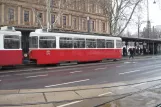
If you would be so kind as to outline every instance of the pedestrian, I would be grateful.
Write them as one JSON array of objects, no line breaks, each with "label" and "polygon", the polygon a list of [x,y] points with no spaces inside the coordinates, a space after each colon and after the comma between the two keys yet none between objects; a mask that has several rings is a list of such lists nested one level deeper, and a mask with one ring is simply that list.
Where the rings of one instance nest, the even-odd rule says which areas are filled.
[{"label": "pedestrian", "polygon": [[134,56],[134,52],[133,48],[130,48],[129,50],[130,54],[129,59],[132,58],[133,60]]},{"label": "pedestrian", "polygon": [[123,56],[126,56],[126,48],[124,46],[123,51]]}]

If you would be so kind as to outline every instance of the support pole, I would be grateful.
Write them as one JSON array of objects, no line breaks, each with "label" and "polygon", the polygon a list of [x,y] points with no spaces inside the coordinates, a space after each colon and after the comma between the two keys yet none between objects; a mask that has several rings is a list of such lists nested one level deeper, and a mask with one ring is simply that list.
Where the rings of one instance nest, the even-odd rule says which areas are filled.
[{"label": "support pole", "polygon": [[50,24],[51,26],[50,22],[51,22],[50,18],[51,20],[51,12],[50,14],[51,10],[51,6],[50,8],[51,4],[51,0],[46,0],[46,4],[47,12],[46,20],[47,26],[47,30],[48,32],[50,28],[51,30]]},{"label": "support pole", "polygon": [[153,57],[154,55],[154,41],[153,43]]}]

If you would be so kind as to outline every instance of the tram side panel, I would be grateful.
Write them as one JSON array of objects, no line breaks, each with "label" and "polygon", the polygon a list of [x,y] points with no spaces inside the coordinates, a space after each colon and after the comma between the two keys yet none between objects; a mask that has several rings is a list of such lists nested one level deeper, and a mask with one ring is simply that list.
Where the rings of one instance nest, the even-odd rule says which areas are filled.
[{"label": "tram side panel", "polygon": [[121,49],[57,49],[43,50],[39,49],[41,50],[32,50],[30,53],[30,59],[34,59],[37,60],[37,64],[53,64],[62,62],[67,61],[76,61],[80,62],[89,61],[94,61],[106,59],[121,59],[122,57],[121,53]]},{"label": "tram side panel", "polygon": [[[22,50],[20,48],[20,33],[17,33],[9,31],[4,31],[6,32],[0,32],[0,66],[11,66],[18,65],[22,64]],[[18,49],[13,49],[13,48],[17,48]],[[12,34],[14,35],[11,35]]]},{"label": "tram side panel", "polygon": [[18,65],[22,64],[22,50],[0,50],[0,66],[7,66],[14,65]]}]

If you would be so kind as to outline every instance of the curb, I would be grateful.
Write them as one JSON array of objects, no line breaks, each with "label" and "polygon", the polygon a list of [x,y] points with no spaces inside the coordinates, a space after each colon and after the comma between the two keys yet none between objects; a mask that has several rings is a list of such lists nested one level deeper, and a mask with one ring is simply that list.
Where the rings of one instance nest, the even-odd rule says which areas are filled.
[{"label": "curb", "polygon": [[[14,94],[0,94],[0,106],[18,106],[33,105],[48,104],[52,103],[53,104],[65,103],[75,101],[92,99],[103,98],[110,98],[105,102],[109,101],[109,102],[117,99],[121,99],[126,97],[146,91],[151,88],[156,87],[161,85],[161,77],[155,77],[157,78],[143,79],[137,80],[124,82],[122,83],[115,83],[99,85],[87,86],[76,87],[62,88],[55,88],[41,89],[37,90],[40,91],[36,93],[37,89],[21,90],[17,91],[20,93]],[[145,86],[138,88],[130,87],[131,85],[135,85],[144,83],[146,82],[148,86],[149,87]],[[100,95],[107,92],[111,92],[113,93],[111,96],[111,94],[104,96],[98,96]],[[123,89],[124,92],[122,92],[119,88],[119,87]],[[29,91],[27,92],[29,93],[20,92],[23,91]],[[28,92],[30,91],[32,91],[32,92]]]}]

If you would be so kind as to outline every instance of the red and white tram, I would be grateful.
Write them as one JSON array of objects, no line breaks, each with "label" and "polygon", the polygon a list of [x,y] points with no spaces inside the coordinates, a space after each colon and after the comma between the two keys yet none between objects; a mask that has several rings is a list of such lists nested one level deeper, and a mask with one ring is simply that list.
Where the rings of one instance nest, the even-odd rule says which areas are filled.
[{"label": "red and white tram", "polygon": [[29,56],[31,61],[32,60],[36,61],[37,64],[54,64],[69,61],[85,62],[92,61],[97,61],[107,59],[121,59],[122,57],[122,45],[121,47],[122,42],[121,38],[117,37],[116,37],[96,36],[80,34],[57,33],[51,32],[45,32],[41,29],[38,29],[34,31],[36,32],[31,32],[30,35],[30,51]]},{"label": "red and white tram", "polygon": [[22,64],[22,56],[21,41],[21,32],[17,31],[15,31],[14,27],[1,27],[0,34],[0,67],[7,66],[12,66]]}]

